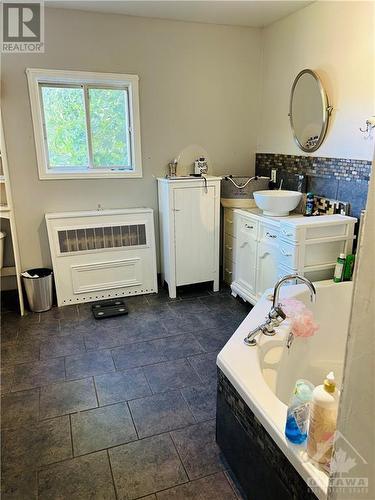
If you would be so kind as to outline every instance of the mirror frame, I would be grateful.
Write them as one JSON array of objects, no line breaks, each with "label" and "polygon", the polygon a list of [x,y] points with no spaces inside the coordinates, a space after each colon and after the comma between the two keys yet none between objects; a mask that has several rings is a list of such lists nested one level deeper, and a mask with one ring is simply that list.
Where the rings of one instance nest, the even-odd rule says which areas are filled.
[{"label": "mirror frame", "polygon": [[[291,90],[289,106],[289,111],[288,115],[290,120],[290,124],[292,131],[294,140],[297,145],[302,151],[307,152],[314,152],[320,147],[324,140],[326,135],[329,123],[329,120],[333,107],[329,105],[328,97],[321,81],[317,73],[312,70],[308,69],[304,69],[298,73],[294,80]],[[323,115],[323,121],[319,136],[317,142],[313,148],[307,148],[302,144],[300,142],[296,134],[293,122],[292,111],[293,98],[294,94],[295,88],[299,80],[304,74],[310,74],[317,82],[321,98]]]}]

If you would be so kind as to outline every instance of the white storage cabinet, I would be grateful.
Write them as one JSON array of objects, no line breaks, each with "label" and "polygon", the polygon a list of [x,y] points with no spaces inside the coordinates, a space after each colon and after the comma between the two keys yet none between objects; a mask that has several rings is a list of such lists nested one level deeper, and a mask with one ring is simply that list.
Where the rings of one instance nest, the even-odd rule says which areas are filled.
[{"label": "white storage cabinet", "polygon": [[338,215],[330,215],[306,218],[300,215],[293,215],[283,218],[264,217],[258,209],[253,210],[234,210],[233,267],[233,281],[231,285],[233,295],[238,295],[254,305],[266,289],[273,287],[278,278],[290,274],[297,273],[305,276],[314,281],[318,281],[332,278],[337,257],[340,253],[351,254],[353,245],[355,218]]},{"label": "white storage cabinet", "polygon": [[161,258],[161,272],[162,280],[168,284],[170,298],[176,298],[176,286],[212,281],[214,291],[219,291],[219,244],[220,222],[220,177],[206,177],[206,182],[201,178],[193,178],[189,179],[176,179],[158,178],[159,217]]}]

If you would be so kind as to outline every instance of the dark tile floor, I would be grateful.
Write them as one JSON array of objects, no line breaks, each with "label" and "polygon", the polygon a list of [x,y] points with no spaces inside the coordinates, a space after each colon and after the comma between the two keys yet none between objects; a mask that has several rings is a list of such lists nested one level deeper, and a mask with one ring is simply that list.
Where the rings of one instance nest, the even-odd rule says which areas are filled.
[{"label": "dark tile floor", "polygon": [[42,314],[30,314],[22,319],[12,312],[2,313],[1,363],[2,499],[85,499],[109,500],[114,499],[181,500],[185,499],[226,500],[241,498],[231,474],[215,443],[216,355],[248,312],[248,307],[231,297],[227,288],[215,294],[203,287],[180,290],[178,299],[171,301],[164,289],[156,295],[140,296],[127,299],[130,315],[99,321],[93,320],[89,304],[54,309]]}]

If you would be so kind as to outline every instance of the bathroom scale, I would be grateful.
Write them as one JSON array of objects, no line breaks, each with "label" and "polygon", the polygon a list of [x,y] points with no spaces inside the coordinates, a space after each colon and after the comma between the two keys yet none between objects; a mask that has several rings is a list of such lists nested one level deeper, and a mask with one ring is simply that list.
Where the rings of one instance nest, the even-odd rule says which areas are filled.
[{"label": "bathroom scale", "polygon": [[115,316],[126,315],[128,314],[128,309],[126,305],[124,300],[120,299],[109,299],[111,300],[106,300],[94,303],[91,307],[93,314],[95,319],[102,319]]}]

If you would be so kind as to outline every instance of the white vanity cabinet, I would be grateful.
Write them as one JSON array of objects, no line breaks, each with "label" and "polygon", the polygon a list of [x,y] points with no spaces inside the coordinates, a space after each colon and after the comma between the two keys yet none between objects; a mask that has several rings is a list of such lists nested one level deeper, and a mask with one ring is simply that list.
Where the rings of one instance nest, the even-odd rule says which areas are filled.
[{"label": "white vanity cabinet", "polygon": [[161,270],[162,280],[168,284],[170,298],[176,298],[176,286],[212,281],[214,291],[219,291],[219,246],[220,224],[220,178],[215,177],[193,178],[176,179],[158,178],[159,217],[161,258]]},{"label": "white vanity cabinet", "polygon": [[273,287],[279,277],[295,273],[303,275],[314,281],[318,281],[332,278],[337,257],[340,253],[351,254],[354,236],[355,218],[338,215],[325,215],[307,218],[300,215],[293,215],[284,218],[264,217],[258,209],[245,210],[235,209],[234,218],[233,281],[231,285],[233,295],[239,295],[248,302],[255,304],[266,289]]},{"label": "white vanity cabinet", "polygon": [[[234,276],[240,287],[251,295],[255,295],[256,291],[255,287],[256,279],[257,240],[258,228],[258,222],[245,217],[238,217],[234,216],[236,235],[235,244],[235,257]],[[237,273],[236,268],[240,269],[242,271]]]}]

